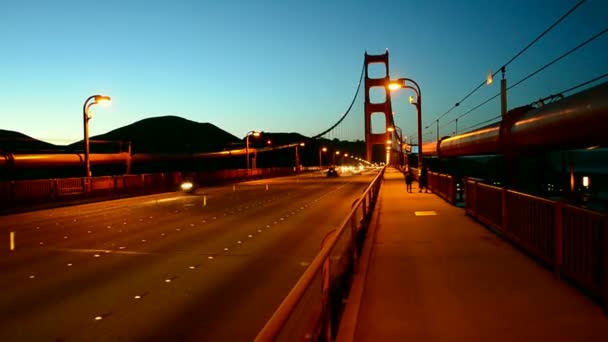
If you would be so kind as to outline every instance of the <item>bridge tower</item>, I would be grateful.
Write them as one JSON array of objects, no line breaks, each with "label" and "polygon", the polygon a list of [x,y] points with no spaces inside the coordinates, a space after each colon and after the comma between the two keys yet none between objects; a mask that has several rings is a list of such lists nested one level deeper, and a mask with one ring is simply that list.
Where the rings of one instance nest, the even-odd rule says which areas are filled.
[{"label": "bridge tower", "polygon": [[[373,157],[374,146],[380,144],[385,145],[387,140],[392,138],[392,134],[388,131],[388,127],[392,127],[394,124],[392,112],[391,97],[387,85],[390,80],[389,73],[389,65],[388,60],[389,54],[387,49],[384,54],[378,55],[369,55],[366,51],[364,60],[365,66],[365,103],[364,107],[365,123],[366,159],[371,162]],[[383,133],[373,133],[372,128],[372,115],[384,115],[385,121],[385,128]],[[369,78],[369,65],[374,63],[383,64],[385,72],[382,77],[376,78]],[[384,102],[375,102],[373,104],[370,100],[370,90],[373,89],[375,94],[385,94]]]}]

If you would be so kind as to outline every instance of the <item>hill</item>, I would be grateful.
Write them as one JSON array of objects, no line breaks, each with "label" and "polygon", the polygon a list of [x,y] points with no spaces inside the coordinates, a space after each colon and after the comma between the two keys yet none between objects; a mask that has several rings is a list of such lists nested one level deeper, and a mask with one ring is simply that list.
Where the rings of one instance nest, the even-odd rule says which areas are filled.
[{"label": "hill", "polygon": [[[294,143],[303,142],[307,143],[311,139],[298,133],[261,132],[260,137],[250,137],[249,142],[250,146],[255,146],[259,147],[268,145],[268,141],[270,141],[272,146],[276,146],[290,144]],[[242,140],[244,143],[245,139]]]},{"label": "hill", "polygon": [[56,152],[62,150],[63,146],[58,146],[35,139],[24,134],[8,130],[4,130],[0,129],[0,152],[5,153],[33,153]]},{"label": "hill", "polygon": [[[209,123],[200,123],[175,116],[164,116],[144,119],[101,135],[91,137],[91,152],[108,152],[116,149],[116,145],[100,142],[132,142],[132,153],[210,152],[215,151],[220,151],[231,145],[240,141],[237,137]],[[71,145],[75,148],[82,146],[82,141]]]}]

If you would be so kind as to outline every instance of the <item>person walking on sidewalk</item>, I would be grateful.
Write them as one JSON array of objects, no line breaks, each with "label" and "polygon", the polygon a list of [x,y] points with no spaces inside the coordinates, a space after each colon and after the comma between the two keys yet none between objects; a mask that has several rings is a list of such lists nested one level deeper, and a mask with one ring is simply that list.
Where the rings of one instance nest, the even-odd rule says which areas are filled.
[{"label": "person walking on sidewalk", "polygon": [[410,170],[408,170],[405,175],[406,189],[407,192],[411,193],[412,191],[413,175],[412,175]]},{"label": "person walking on sidewalk", "polygon": [[425,189],[425,193],[428,193],[428,170],[426,166],[423,166],[419,179],[419,192],[422,192],[423,187]]}]

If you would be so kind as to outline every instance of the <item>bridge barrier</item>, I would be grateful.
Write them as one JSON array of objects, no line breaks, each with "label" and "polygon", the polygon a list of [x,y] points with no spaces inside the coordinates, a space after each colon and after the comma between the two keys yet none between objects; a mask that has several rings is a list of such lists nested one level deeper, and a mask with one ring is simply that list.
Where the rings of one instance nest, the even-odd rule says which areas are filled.
[{"label": "bridge barrier", "polygon": [[[444,174],[436,172],[428,171],[428,187],[431,191],[439,196],[451,204],[456,204],[457,200],[457,182],[456,177],[448,174]],[[415,181],[419,182],[419,175],[418,168],[410,168],[409,169],[412,174]],[[402,172],[406,172],[403,169]]]},{"label": "bridge barrier", "polygon": [[434,193],[438,195],[449,203],[454,204],[456,203],[457,186],[455,177],[451,175],[434,172],[429,171],[428,176],[428,186],[430,190]]},{"label": "bridge barrier", "polygon": [[465,213],[494,229],[505,238],[553,270],[556,277],[568,280],[593,297],[602,301],[606,312],[608,312],[608,214],[595,212],[568,204],[481,183],[480,179],[466,178],[465,183]]},{"label": "bridge barrier", "polygon": [[115,177],[111,176],[103,176],[101,177],[97,177],[91,178],[90,185],[90,190],[93,192],[110,192],[114,190],[115,188]]},{"label": "bridge barrier", "polygon": [[54,180],[55,192],[57,196],[72,195],[85,193],[86,189],[86,184],[87,178],[66,178],[64,179],[58,179]]},{"label": "bridge barrier", "polygon": [[[55,179],[8,181],[0,182],[0,210],[4,209],[64,201],[67,199],[92,198],[109,195],[129,195],[177,190],[183,179],[190,173],[182,172],[128,175]],[[223,182],[230,182],[269,177],[289,175],[294,173],[293,168],[269,168],[250,170],[243,169],[235,170],[226,170],[195,173],[197,179],[204,180],[204,184],[211,185]]]},{"label": "bridge barrier", "polygon": [[25,201],[41,199],[52,199],[55,192],[54,190],[55,186],[53,180],[47,180],[17,181],[10,182],[12,186],[12,190],[11,192],[12,198],[18,201]]},{"label": "bridge barrier", "polygon": [[352,208],[347,217],[338,227],[327,235],[322,244],[321,250],[257,336],[254,341],[333,341],[337,332],[337,327],[343,307],[343,300],[347,293],[355,265],[362,249],[366,231],[382,182],[384,171],[384,167],[365,190],[359,199],[353,203]]}]

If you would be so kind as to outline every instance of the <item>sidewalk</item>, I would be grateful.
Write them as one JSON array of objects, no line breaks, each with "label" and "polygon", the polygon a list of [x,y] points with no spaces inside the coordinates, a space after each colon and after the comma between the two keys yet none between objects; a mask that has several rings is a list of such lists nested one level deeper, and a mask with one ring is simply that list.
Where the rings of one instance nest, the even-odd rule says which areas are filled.
[{"label": "sidewalk", "polygon": [[387,169],[376,211],[339,331],[338,341],[554,341],[608,341],[608,317],[603,314],[601,307],[563,281],[554,279],[552,273],[465,215],[463,209],[452,206],[432,193],[418,193],[417,183],[413,186],[415,193],[406,193],[403,175],[393,169]]}]

